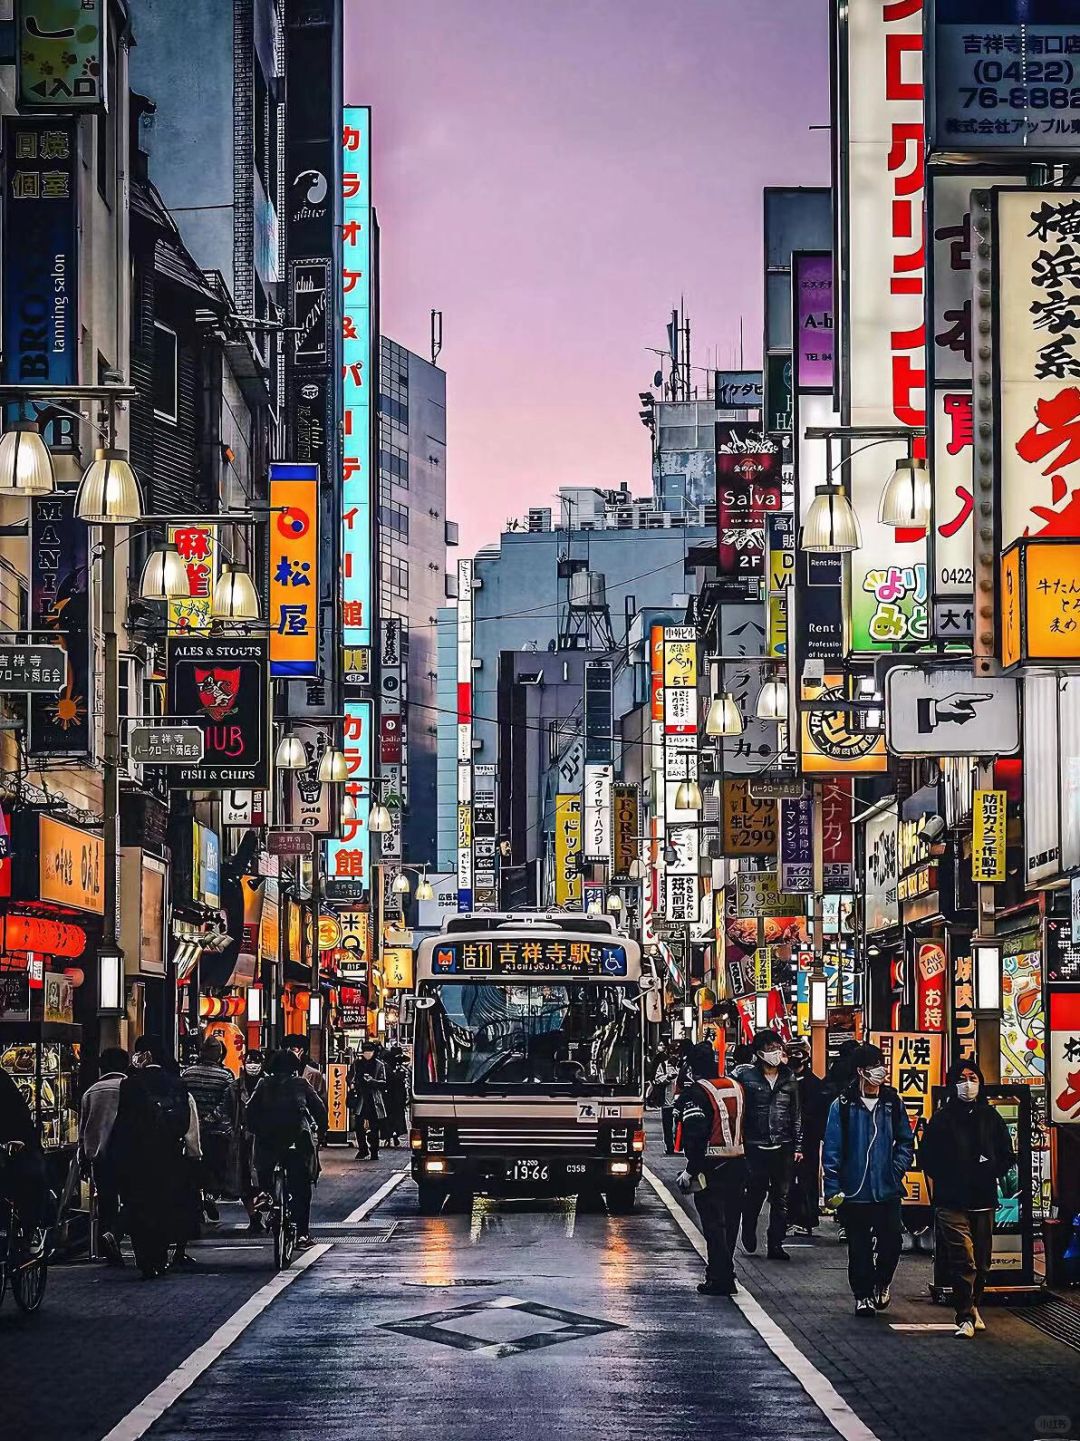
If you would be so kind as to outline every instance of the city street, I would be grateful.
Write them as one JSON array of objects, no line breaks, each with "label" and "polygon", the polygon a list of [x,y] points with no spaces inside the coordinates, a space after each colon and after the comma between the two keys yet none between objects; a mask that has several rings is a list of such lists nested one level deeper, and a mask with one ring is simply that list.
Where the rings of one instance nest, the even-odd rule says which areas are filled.
[{"label": "city street", "polygon": [[[361,1166],[346,1152],[328,1153],[316,1211],[316,1246],[274,1282],[267,1243],[213,1235],[197,1248],[201,1271],[144,1286],[133,1273],[79,1264],[55,1269],[43,1312],[26,1322],[8,1305],[0,1315],[6,1419],[14,1434],[79,1441],[133,1441],[133,1437],[437,1437],[499,1441],[520,1436],[674,1438],[691,1434],[812,1441],[839,1435],[854,1441],[986,1441],[1067,1435],[1080,1390],[1080,1310],[1072,1311],[1073,1346],[1054,1340],[1023,1314],[989,1311],[990,1331],[975,1346],[956,1346],[948,1316],[926,1300],[927,1259],[904,1258],[890,1315],[863,1321],[852,1316],[843,1275],[844,1253],[828,1225],[812,1245],[789,1241],[793,1261],[783,1267],[738,1255],[744,1289],[737,1303],[697,1296],[696,1228],[680,1222],[671,1182],[682,1161],[660,1156],[652,1143],[651,1174],[630,1217],[580,1210],[570,1200],[476,1201],[471,1212],[421,1219],[398,1152]],[[65,1385],[49,1384],[49,1372],[59,1352],[66,1357]]]}]

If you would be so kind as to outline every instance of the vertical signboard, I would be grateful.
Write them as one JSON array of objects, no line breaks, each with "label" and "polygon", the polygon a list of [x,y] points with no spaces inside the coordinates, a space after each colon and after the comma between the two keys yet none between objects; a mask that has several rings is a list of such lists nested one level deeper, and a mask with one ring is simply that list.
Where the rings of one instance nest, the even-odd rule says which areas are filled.
[{"label": "vertical signboard", "polygon": [[473,613],[473,560],[458,560],[457,639],[457,716],[458,910],[471,911],[473,900],[472,807],[472,635]]},{"label": "vertical signboard", "polygon": [[585,663],[584,676],[585,763],[610,763],[613,756],[613,680],[611,663],[607,661],[589,661]]},{"label": "vertical signboard", "polygon": [[[847,97],[846,113],[839,117],[846,164],[840,198],[846,291],[842,302],[848,363],[841,369],[843,421],[858,427],[924,427],[926,415],[924,176],[923,0],[850,0],[841,29],[841,94]],[[860,522],[863,544],[850,558],[852,649],[866,651],[927,639],[926,533],[883,526],[877,518],[881,492],[894,461],[908,453],[907,444],[883,445],[853,456],[847,469],[852,501]],[[923,442],[915,441],[917,455],[924,452]]]},{"label": "vertical signboard", "polygon": [[756,598],[760,577],[764,574],[765,532],[768,515],[781,509],[782,481],[782,459],[779,446],[757,427],[738,422],[722,421],[716,424],[717,567],[721,597],[730,600]]},{"label": "vertical signboard", "polygon": [[75,491],[57,491],[50,495],[34,498],[30,504],[30,556],[31,566],[30,625],[36,638],[60,645],[67,654],[67,681],[59,695],[31,694],[29,698],[29,750],[36,755],[86,756],[90,753],[92,698],[89,569],[89,529],[75,514]]},{"label": "vertical signboard", "polygon": [[497,767],[493,764],[478,764],[473,768],[472,833],[474,903],[477,908],[497,906],[499,897],[498,879],[497,816]]},{"label": "vertical signboard", "polygon": [[795,371],[798,387],[803,390],[820,390],[832,393],[834,377],[834,339],[835,335],[832,256],[827,252],[805,252],[792,254],[792,276],[795,328]]},{"label": "vertical signboard", "polygon": [[322,784],[318,776],[319,765],[324,753],[334,742],[332,723],[304,723],[293,721],[290,725],[290,734],[299,739],[304,748],[306,763],[303,769],[288,771],[288,799],[287,825],[320,834],[330,834],[332,818],[332,787]]},{"label": "vertical signboard", "polygon": [[342,414],[343,418],[341,587],[343,647],[350,654],[372,645],[372,438],[373,416],[372,308],[371,145],[370,111],[368,107],[345,107],[343,120],[341,268],[342,320]]},{"label": "vertical signboard", "polygon": [[[880,1032],[871,1034],[871,1041],[881,1048],[889,1075],[889,1083],[897,1090],[913,1130],[921,1126],[930,1118],[933,1108],[933,1088],[942,1082],[942,1035],[907,1032]],[[929,1197],[924,1175],[918,1169],[908,1170],[903,1179],[903,1203],[911,1205],[928,1205]]]},{"label": "vertical signboard", "polygon": [[1080,991],[1075,990],[1051,990],[1049,997],[1049,1060],[1050,1118],[1057,1125],[1080,1125]]},{"label": "vertical signboard", "polygon": [[272,679],[314,677],[318,672],[318,511],[319,472],[316,466],[274,462],[270,463],[269,484],[271,514],[269,599],[270,671]]},{"label": "vertical signboard", "polygon": [[974,793],[973,811],[972,878],[975,883],[995,884],[1004,882],[1006,878],[1006,791],[978,789]]},{"label": "vertical signboard", "polygon": [[583,854],[589,862],[605,862],[610,860],[612,855],[612,797],[613,769],[611,765],[586,764],[584,772],[583,803]]},{"label": "vertical signboard", "polygon": [[373,752],[372,735],[374,710],[372,701],[347,700],[344,707],[343,746],[349,776],[344,791],[352,798],[355,808],[355,819],[341,821],[341,836],[327,842],[325,892],[328,899],[361,900],[371,889],[371,834],[368,828],[370,809],[370,781]]},{"label": "vertical signboard", "polygon": [[105,106],[106,62],[106,0],[16,0],[18,105],[21,110],[44,109],[54,112],[97,110]]},{"label": "vertical signboard", "polygon": [[613,883],[629,883],[632,878],[630,873],[633,862],[640,856],[638,787],[635,783],[616,782],[612,789],[613,821],[613,840],[611,878]]},{"label": "vertical signboard", "polygon": [[171,717],[197,725],[203,734],[203,760],[196,765],[172,765],[166,768],[171,789],[200,789],[265,788],[269,781],[267,696],[268,692],[268,648],[266,638],[184,635],[169,638],[167,646],[167,712]]},{"label": "vertical signboard", "polygon": [[582,878],[579,868],[582,840],[581,797],[574,795],[558,795],[555,806],[555,902],[557,906],[580,911],[582,904]]},{"label": "vertical signboard", "polygon": [[809,795],[796,799],[779,801],[780,813],[779,886],[783,893],[812,894],[814,890],[813,819],[813,800]]},{"label": "vertical signboard", "polygon": [[212,628],[212,607],[217,561],[216,533],[214,528],[194,523],[168,527],[169,540],[175,545],[186,572],[188,594],[167,601],[169,634],[208,633]]},{"label": "vertical signboard", "polygon": [[846,894],[854,891],[854,842],[853,823],[854,781],[849,777],[824,782],[821,797],[823,885],[825,894]]}]

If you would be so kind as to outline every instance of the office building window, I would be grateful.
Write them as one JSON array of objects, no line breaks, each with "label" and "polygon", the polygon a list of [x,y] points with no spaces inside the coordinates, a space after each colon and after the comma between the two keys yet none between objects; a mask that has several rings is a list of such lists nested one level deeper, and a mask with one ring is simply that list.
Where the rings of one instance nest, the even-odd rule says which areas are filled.
[{"label": "office building window", "polygon": [[402,598],[407,598],[409,594],[409,567],[407,561],[391,558],[388,563],[387,571],[390,593]]},{"label": "office building window", "polygon": [[155,321],[154,330],[154,362],[153,391],[154,409],[156,417],[175,424],[178,418],[178,339],[175,331]]},{"label": "office building window", "polygon": [[391,499],[388,503],[379,505],[379,521],[382,526],[407,541],[409,533],[409,513],[407,507]]}]

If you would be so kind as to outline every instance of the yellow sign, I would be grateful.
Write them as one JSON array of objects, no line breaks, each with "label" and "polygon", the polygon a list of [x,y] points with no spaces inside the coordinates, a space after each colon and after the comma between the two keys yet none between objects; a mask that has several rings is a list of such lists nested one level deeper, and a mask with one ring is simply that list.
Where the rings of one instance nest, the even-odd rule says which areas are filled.
[{"label": "yellow sign", "polygon": [[695,688],[697,684],[697,646],[696,633],[690,627],[671,627],[664,630],[664,683],[666,687],[683,688]]},{"label": "yellow sign", "polygon": [[561,795],[556,797],[555,820],[555,900],[557,906],[580,908],[582,900],[582,877],[577,868],[577,860],[581,853],[582,843],[582,803],[579,795]]},{"label": "yellow sign", "polygon": [[[336,916],[321,914],[319,918],[319,927],[318,931],[319,947],[321,952],[333,950],[340,945],[342,937],[342,925]],[[307,939],[310,946],[312,943],[312,929],[310,919],[307,925]]]},{"label": "yellow sign", "polygon": [[759,993],[769,991],[772,985],[773,946],[763,946],[755,948],[753,963],[753,972],[754,990]]},{"label": "yellow sign", "polygon": [[1006,836],[1007,796],[1004,790],[975,790],[973,808],[972,876],[973,882],[995,884],[1006,881]]},{"label": "yellow sign", "polygon": [[327,1093],[328,1131],[337,1134],[347,1134],[350,1128],[347,1095],[348,1066],[341,1062],[331,1062],[326,1067]]},{"label": "yellow sign", "polygon": [[[880,1032],[871,1034],[871,1042],[882,1050],[891,1085],[897,1090],[913,1130],[930,1117],[933,1110],[933,1088],[942,1082],[942,1033]],[[929,1205],[929,1197],[925,1179],[921,1171],[912,1168],[903,1177],[903,1202],[913,1205]]]},{"label": "yellow sign", "polygon": [[767,620],[767,654],[780,657],[787,653],[788,631],[788,593],[794,581],[795,565],[795,555],[793,550],[786,549],[779,545],[769,545],[769,574]]},{"label": "yellow sign", "polygon": [[269,598],[270,668],[271,678],[314,677],[317,672],[318,628],[318,476],[300,478],[280,473],[314,468],[272,465],[270,483],[270,565]]},{"label": "yellow sign", "polygon": [[63,823],[42,814],[39,818],[39,895],[41,900],[100,915],[104,914],[104,847],[102,838]]},{"label": "yellow sign", "polygon": [[466,849],[472,846],[472,808],[470,803],[460,803],[458,807],[458,849]]},{"label": "yellow sign", "polygon": [[1025,662],[1071,660],[1080,659],[1080,542],[1061,543],[1033,541],[1029,539],[1016,546],[1020,554],[1020,659]]},{"label": "yellow sign", "polygon": [[383,987],[389,990],[411,990],[414,983],[413,950],[408,947],[390,947],[383,950],[382,959]]},{"label": "yellow sign", "polygon": [[750,796],[748,780],[744,779],[725,779],[723,783],[723,846],[725,855],[732,858],[743,855],[761,855],[776,856],[778,841],[778,808],[775,800],[760,800]]},{"label": "yellow sign", "polygon": [[349,911],[340,913],[341,936],[338,944],[347,955],[350,962],[355,963],[366,961],[369,953],[369,913],[365,911]]},{"label": "yellow sign", "polygon": [[803,773],[837,775],[878,773],[888,769],[884,732],[856,729],[856,712],[841,708],[845,700],[844,677],[829,674],[822,682],[802,682],[801,700],[818,703],[834,700],[840,704],[836,710],[827,709],[803,711],[801,715],[801,759]]},{"label": "yellow sign", "polygon": [[217,560],[216,536],[212,528],[195,524],[168,528],[168,539],[176,546],[188,576],[188,596],[168,601],[168,628],[170,634],[210,631],[212,622],[211,615]]}]

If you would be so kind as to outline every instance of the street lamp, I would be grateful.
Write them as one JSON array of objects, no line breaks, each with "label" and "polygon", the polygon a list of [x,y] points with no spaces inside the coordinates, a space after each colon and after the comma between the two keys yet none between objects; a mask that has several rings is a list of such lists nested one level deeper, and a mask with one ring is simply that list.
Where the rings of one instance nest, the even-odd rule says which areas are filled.
[{"label": "street lamp", "polygon": [[0,439],[0,493],[11,493],[31,496],[49,494],[56,488],[51,454],[35,421],[19,421],[10,425]]},{"label": "street lamp", "polygon": [[586,914],[592,916],[599,916],[603,914],[603,907],[599,899],[593,899],[586,908]]},{"label": "street lamp", "polygon": [[324,751],[320,760],[317,775],[318,780],[322,783],[331,783],[338,784],[345,783],[349,778],[348,764],[344,754],[340,749],[329,747]]},{"label": "street lamp", "polygon": [[381,801],[376,801],[371,808],[368,820],[368,828],[372,833],[383,834],[391,832],[393,828],[393,820],[389,810]]},{"label": "street lamp", "polygon": [[416,890],[416,899],[419,901],[432,901],[434,898],[434,891],[429,879],[428,881],[426,868]]},{"label": "street lamp", "polygon": [[347,791],[342,797],[340,811],[342,821],[354,821],[357,815],[355,802],[352,796]]},{"label": "street lamp", "polygon": [[862,541],[860,526],[849,499],[841,486],[828,483],[815,488],[815,497],[808,509],[802,531],[801,548],[808,553],[833,554],[845,554],[860,548]]},{"label": "street lamp", "polygon": [[93,460],[84,473],[77,493],[75,510],[78,518],[88,523],[107,527],[134,524],[142,518],[142,499],[139,483],[124,451],[113,447],[98,447]]},{"label": "street lamp", "polygon": [[610,914],[617,915],[623,910],[623,903],[621,898],[617,892],[613,892],[608,896],[607,903],[607,909]]},{"label": "street lamp", "polygon": [[744,722],[736,700],[730,692],[724,691],[714,697],[711,701],[706,716],[705,731],[708,736],[733,737],[741,735],[744,730]]},{"label": "street lamp", "polygon": [[699,811],[703,804],[703,797],[698,783],[694,780],[681,782],[676,792],[674,802],[675,810],[682,810]]},{"label": "street lamp", "polygon": [[788,688],[785,680],[774,677],[763,683],[757,704],[756,713],[758,719],[773,722],[785,722],[788,717]]},{"label": "street lamp", "polygon": [[258,621],[260,614],[259,598],[250,574],[241,566],[225,562],[221,568],[221,572],[214,586],[210,612],[212,620],[229,621]]},{"label": "street lamp", "polygon": [[189,581],[186,568],[176,545],[170,542],[153,550],[145,563],[140,582],[140,595],[143,600],[161,602],[184,598],[189,595]]},{"label": "street lamp", "polygon": [[640,856],[634,856],[630,863],[628,870],[629,878],[633,881],[639,881],[644,879],[646,875],[646,866]]},{"label": "street lamp", "polygon": [[917,458],[898,459],[894,470],[882,493],[879,510],[879,520],[884,525],[895,528],[927,529],[930,523],[931,501],[931,486],[929,470],[925,460]]},{"label": "street lamp", "polygon": [[306,749],[300,738],[294,735],[284,735],[280,741],[275,754],[275,767],[280,770],[304,770],[308,764]]},{"label": "street lamp", "polygon": [[407,875],[402,870],[395,878],[391,887],[392,892],[397,895],[406,896],[410,893],[410,883]]}]

